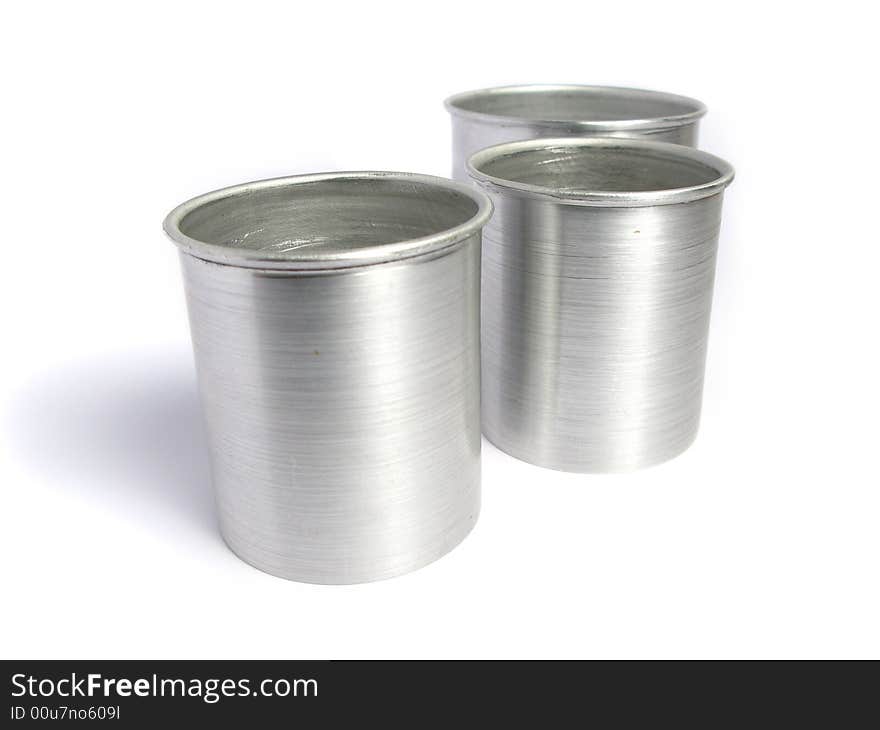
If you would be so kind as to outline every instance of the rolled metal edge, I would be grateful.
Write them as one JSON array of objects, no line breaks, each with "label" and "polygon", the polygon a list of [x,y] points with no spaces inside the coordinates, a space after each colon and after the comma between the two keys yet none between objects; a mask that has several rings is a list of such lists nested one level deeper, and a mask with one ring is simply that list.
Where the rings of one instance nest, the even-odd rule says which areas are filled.
[{"label": "rolled metal edge", "polygon": [[[501,144],[478,151],[469,158],[466,167],[471,178],[478,183],[502,192],[574,205],[598,207],[641,207],[682,203],[709,197],[722,191],[734,180],[735,170],[731,164],[720,158],[695,148],[664,142],[614,138],[588,138],[566,137],[562,138],[546,138]],[[708,182],[686,187],[647,191],[616,191],[561,189],[504,179],[484,173],[480,168],[488,163],[504,156],[525,152],[550,149],[569,149],[573,148],[594,148],[636,150],[680,160],[689,160],[715,170],[717,175]]]},{"label": "rolled metal edge", "polygon": [[[440,177],[415,173],[383,171],[344,171],[290,176],[248,182],[223,188],[197,196],[175,207],[164,219],[163,228],[167,236],[184,252],[197,258],[220,264],[259,269],[291,271],[331,271],[391,262],[439,252],[464,241],[481,229],[492,215],[493,207],[489,198],[473,186]],[[271,188],[340,179],[359,180],[388,179],[401,182],[411,182],[437,186],[467,196],[477,204],[477,212],[463,223],[430,235],[393,243],[382,244],[329,254],[315,250],[292,253],[264,251],[214,244],[189,237],[181,231],[180,224],[187,214],[206,204],[228,197],[243,195]]]},{"label": "rolled metal edge", "polygon": [[[691,124],[697,121],[707,113],[706,105],[694,98],[670,93],[636,88],[571,84],[526,84],[492,87],[462,92],[449,97],[443,102],[449,114],[497,124],[527,124],[539,126],[557,126],[576,127],[590,133],[619,131],[660,129]],[[680,114],[618,120],[563,120],[533,116],[519,116],[501,115],[464,109],[461,104],[466,101],[511,93],[532,94],[552,91],[609,94],[643,100],[647,103],[675,103],[691,109]]]}]

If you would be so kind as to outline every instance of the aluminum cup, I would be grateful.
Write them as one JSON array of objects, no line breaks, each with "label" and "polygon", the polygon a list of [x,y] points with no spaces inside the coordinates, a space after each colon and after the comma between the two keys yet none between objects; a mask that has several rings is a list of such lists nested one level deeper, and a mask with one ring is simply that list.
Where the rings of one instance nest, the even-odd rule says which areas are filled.
[{"label": "aluminum cup", "polygon": [[696,146],[699,120],[706,112],[706,107],[697,100],[668,93],[624,88],[576,85],[523,85],[492,88],[466,92],[451,97],[444,102],[452,117],[453,133],[453,178],[467,182],[466,160],[474,153],[484,148],[506,142],[529,139],[572,136],[595,137],[638,138]]},{"label": "aluminum cup", "polygon": [[480,498],[479,350],[480,231],[492,212],[488,198],[472,186],[416,174],[368,172],[310,175],[249,183],[203,195],[179,206],[165,219],[164,229],[180,249],[200,393],[208,435],[221,531],[230,548],[246,562],[275,575],[307,583],[355,583],[392,577],[430,563],[458,544],[476,523]]},{"label": "aluminum cup", "polygon": [[733,167],[717,157],[681,145],[631,140],[562,138],[509,143],[481,151],[469,158],[469,173],[494,201],[495,213],[483,236],[482,309],[482,401],[484,434],[503,451],[534,464],[572,472],[626,471],[665,461],[689,447],[698,429],[723,191],[733,178]]}]

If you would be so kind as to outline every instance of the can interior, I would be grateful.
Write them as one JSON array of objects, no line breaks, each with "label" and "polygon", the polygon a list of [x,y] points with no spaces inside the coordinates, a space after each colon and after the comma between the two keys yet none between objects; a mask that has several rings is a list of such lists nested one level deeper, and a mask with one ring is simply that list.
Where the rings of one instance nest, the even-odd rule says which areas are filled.
[{"label": "can interior", "polygon": [[498,89],[461,95],[451,100],[452,107],[465,111],[496,116],[534,120],[573,122],[602,122],[644,120],[690,115],[700,111],[700,107],[686,99],[655,92],[584,87],[557,88],[526,87],[528,88]]},{"label": "can interior", "polygon": [[692,159],[651,151],[643,148],[608,146],[564,146],[560,145],[518,150],[485,159],[477,165],[477,171],[493,178],[559,191],[642,192],[672,190],[707,184],[720,179],[721,171],[709,165]]},{"label": "can interior", "polygon": [[385,244],[397,243],[440,233],[467,222],[477,214],[479,206],[476,201],[464,193],[412,179],[388,177],[357,178],[357,177],[318,180],[251,189],[245,188],[206,202],[187,213],[180,221],[179,230],[188,237],[207,243],[238,249],[296,254],[300,249],[319,250],[322,255]]}]

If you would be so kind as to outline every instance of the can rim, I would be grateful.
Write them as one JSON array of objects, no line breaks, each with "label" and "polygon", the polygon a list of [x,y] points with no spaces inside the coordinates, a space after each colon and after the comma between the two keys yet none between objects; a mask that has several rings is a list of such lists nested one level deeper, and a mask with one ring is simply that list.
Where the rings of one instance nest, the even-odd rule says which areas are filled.
[{"label": "can rim", "polygon": [[[484,226],[492,214],[493,204],[485,194],[474,186],[435,176],[416,173],[384,171],[341,171],[277,177],[242,183],[215,190],[192,198],[174,208],[163,221],[163,228],[167,236],[184,252],[194,257],[220,264],[247,268],[313,271],[343,269],[397,261],[438,252],[464,241]],[[299,249],[294,252],[264,251],[212,243],[191,237],[181,231],[180,225],[185,216],[206,204],[227,198],[280,187],[335,180],[381,180],[422,183],[469,197],[476,205],[476,211],[469,219],[457,225],[428,235],[390,243],[382,243],[353,249],[322,254],[319,249]]]},{"label": "can rim", "polygon": [[[473,180],[484,187],[527,197],[550,200],[565,204],[598,207],[641,207],[682,203],[709,197],[723,191],[734,180],[735,172],[731,164],[712,154],[682,145],[644,140],[612,138],[545,138],[500,144],[476,152],[467,160],[467,171]],[[516,181],[489,175],[479,169],[486,163],[515,153],[549,149],[570,149],[575,148],[596,148],[638,151],[678,160],[688,160],[712,169],[716,174],[710,180],[696,185],[644,191],[618,191],[560,188]]]},{"label": "can rim", "polygon": [[[697,121],[707,113],[707,107],[697,99],[672,93],[625,87],[572,84],[524,84],[483,88],[459,93],[447,98],[444,104],[450,114],[485,122],[509,125],[523,124],[558,127],[562,126],[587,132],[608,132],[630,130],[662,129],[686,125]],[[462,108],[461,104],[466,101],[511,93],[528,95],[555,91],[566,92],[579,92],[610,95],[643,100],[647,103],[675,103],[691,109],[682,113],[635,119],[605,120],[567,120],[527,116],[501,115]]]}]

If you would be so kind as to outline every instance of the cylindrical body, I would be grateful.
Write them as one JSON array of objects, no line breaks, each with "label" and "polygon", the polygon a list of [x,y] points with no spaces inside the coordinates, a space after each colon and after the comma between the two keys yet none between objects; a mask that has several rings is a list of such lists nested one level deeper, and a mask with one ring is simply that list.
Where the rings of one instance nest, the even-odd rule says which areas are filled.
[{"label": "cylindrical body", "polygon": [[479,511],[480,477],[479,376],[479,301],[480,231],[492,208],[480,191],[436,178],[407,174],[342,173],[265,181],[220,191],[186,203],[169,216],[165,228],[180,247],[200,391],[208,435],[221,530],[227,543],[244,560],[269,573],[309,583],[354,583],[391,577],[425,565],[453,548],[472,529]]},{"label": "cylindrical body", "polygon": [[678,95],[637,89],[576,85],[525,85],[490,88],[458,94],[446,100],[446,106],[452,117],[453,137],[453,179],[469,180],[465,166],[469,156],[482,149],[507,142],[530,139],[574,136],[591,137],[639,138],[697,147],[699,120],[707,111],[700,101]]},{"label": "cylindrical body", "polygon": [[483,235],[482,326],[483,433],[501,449],[528,462],[561,470],[581,472],[625,471],[661,462],[683,451],[695,437],[698,427],[723,188],[733,179],[732,167],[715,157],[680,145],[625,140],[561,139],[504,144],[478,153],[471,158],[469,171],[492,199],[496,210]]}]

